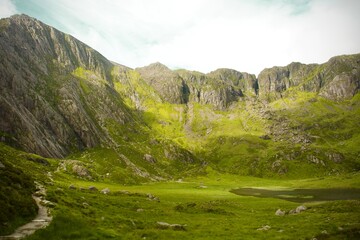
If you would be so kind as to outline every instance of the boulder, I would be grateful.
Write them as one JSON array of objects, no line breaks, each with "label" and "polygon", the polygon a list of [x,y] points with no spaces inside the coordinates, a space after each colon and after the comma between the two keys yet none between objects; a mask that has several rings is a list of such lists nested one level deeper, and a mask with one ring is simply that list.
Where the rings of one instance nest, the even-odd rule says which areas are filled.
[{"label": "boulder", "polygon": [[77,189],[76,186],[75,187],[72,183],[69,187],[69,189],[76,190]]},{"label": "boulder", "polygon": [[295,209],[295,213],[299,213],[306,210],[308,208],[306,206],[302,205],[299,206]]},{"label": "boulder", "polygon": [[0,168],[5,168],[5,166],[1,161],[0,164]]},{"label": "boulder", "polygon": [[81,177],[90,177],[90,173],[89,173],[88,169],[83,166],[76,164],[74,164],[72,168],[73,172],[77,175]]},{"label": "boulder", "polygon": [[110,189],[108,188],[104,188],[106,189],[102,189],[101,192],[101,193],[106,194],[110,193]]},{"label": "boulder", "polygon": [[275,215],[279,216],[283,216],[287,213],[286,212],[281,210],[282,209],[278,209],[275,213]]},{"label": "boulder", "polygon": [[185,230],[186,225],[176,224],[171,224],[164,222],[157,222],[157,227],[160,229],[170,229],[180,231],[185,231],[186,229]]},{"label": "boulder", "polygon": [[263,135],[258,138],[260,138],[264,140],[271,140],[271,137],[270,136],[266,134],[267,135]]},{"label": "boulder", "polygon": [[270,227],[272,226],[266,225],[265,226],[261,226],[263,227],[256,229],[259,231],[267,231],[272,228]]},{"label": "boulder", "polygon": [[46,207],[48,207],[52,208],[56,206],[56,204],[50,201],[46,200],[42,200],[41,199],[40,204]]},{"label": "boulder", "polygon": [[145,154],[143,158],[145,160],[150,163],[156,163],[157,162],[155,158],[149,154]]},{"label": "boulder", "polygon": [[325,154],[327,158],[335,163],[340,163],[344,160],[344,156],[342,154],[333,152],[328,152],[330,153],[325,153]]},{"label": "boulder", "polygon": [[149,193],[150,194],[146,194],[149,200],[154,201],[158,201],[159,202],[160,201],[159,198]]},{"label": "boulder", "polygon": [[98,189],[94,186],[90,186],[88,189],[91,191],[98,191]]}]

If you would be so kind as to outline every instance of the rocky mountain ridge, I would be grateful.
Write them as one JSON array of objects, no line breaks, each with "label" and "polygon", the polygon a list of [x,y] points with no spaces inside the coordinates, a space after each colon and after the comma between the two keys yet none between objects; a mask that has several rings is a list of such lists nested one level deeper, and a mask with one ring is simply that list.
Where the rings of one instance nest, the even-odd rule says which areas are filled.
[{"label": "rocky mountain ridge", "polygon": [[340,56],[334,57],[324,64],[310,64],[308,65],[294,62],[284,67],[276,67],[265,69],[259,74],[258,79],[260,90],[260,95],[263,96],[274,94],[280,95],[287,90],[291,88],[295,88],[301,91],[311,92],[315,92],[322,96],[331,100],[340,100],[349,99],[359,92],[360,86],[360,54]]},{"label": "rocky mountain ridge", "polygon": [[[16,15],[10,18],[0,20],[0,113],[0,132],[2,141],[27,151],[47,157],[62,158],[74,152],[95,148],[115,149],[116,156],[123,165],[142,176],[157,179],[158,175],[166,176],[162,167],[201,163],[206,167],[208,155],[212,154],[214,149],[219,152],[214,162],[224,154],[222,145],[233,144],[230,150],[239,145],[238,151],[247,157],[251,155],[251,166],[255,169],[261,157],[251,151],[253,145],[265,151],[264,145],[273,144],[274,157],[264,153],[264,162],[276,160],[279,168],[284,169],[279,163],[279,152],[283,152],[281,142],[294,144],[298,156],[287,159],[307,158],[303,150],[298,152],[298,148],[316,149],[321,156],[328,156],[308,139],[316,139],[308,130],[319,130],[321,126],[313,128],[306,122],[300,122],[292,117],[305,114],[302,109],[292,113],[285,101],[305,96],[302,103],[312,109],[318,100],[325,109],[336,109],[327,100],[334,103],[352,99],[360,90],[360,54],[333,57],[325,64],[310,64],[292,63],[287,66],[264,69],[257,78],[252,74],[224,68],[206,74],[182,69],[172,70],[160,63],[133,69],[111,62],[94,50],[76,39],[26,15]],[[346,126],[341,126],[336,114],[336,125],[345,128],[339,135],[346,140],[354,136],[346,132]],[[199,162],[194,155],[205,156]],[[284,99],[283,104],[275,101]],[[203,153],[204,149],[210,153]]]}]

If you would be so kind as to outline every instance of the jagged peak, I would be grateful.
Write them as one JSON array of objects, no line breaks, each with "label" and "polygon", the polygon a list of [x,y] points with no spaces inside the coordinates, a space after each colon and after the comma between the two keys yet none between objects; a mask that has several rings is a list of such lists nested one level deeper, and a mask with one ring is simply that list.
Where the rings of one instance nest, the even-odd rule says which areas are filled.
[{"label": "jagged peak", "polygon": [[9,19],[8,20],[17,22],[21,23],[23,22],[32,23],[30,22],[45,24],[46,26],[46,24],[39,20],[33,17],[29,16],[25,14],[16,14],[14,15],[13,15],[7,18],[3,18],[5,19]]},{"label": "jagged peak", "polygon": [[155,62],[143,67],[138,68],[141,69],[149,69],[164,70],[170,70],[167,66],[159,62]]}]

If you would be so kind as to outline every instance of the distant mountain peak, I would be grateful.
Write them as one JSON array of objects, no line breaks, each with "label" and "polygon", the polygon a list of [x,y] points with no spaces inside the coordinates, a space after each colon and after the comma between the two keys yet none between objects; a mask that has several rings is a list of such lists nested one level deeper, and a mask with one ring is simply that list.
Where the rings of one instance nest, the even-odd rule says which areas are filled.
[{"label": "distant mountain peak", "polygon": [[159,62],[156,62],[152,63],[146,66],[140,68],[143,69],[149,69],[164,70],[170,70],[171,72],[171,69],[170,69],[165,65]]}]

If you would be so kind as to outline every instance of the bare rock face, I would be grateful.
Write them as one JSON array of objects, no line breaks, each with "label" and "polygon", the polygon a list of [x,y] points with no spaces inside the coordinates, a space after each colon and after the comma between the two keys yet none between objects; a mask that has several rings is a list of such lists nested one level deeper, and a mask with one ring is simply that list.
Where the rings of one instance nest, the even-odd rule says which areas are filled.
[{"label": "bare rock face", "polygon": [[[46,157],[62,157],[68,154],[71,149],[80,149],[88,147],[94,147],[102,143],[111,143],[106,131],[99,123],[109,116],[121,124],[130,118],[119,97],[112,88],[113,83],[109,77],[113,64],[106,59],[97,52],[74,38],[36,20],[25,15],[16,15],[12,17],[1,20],[0,39],[0,115],[0,131],[7,135],[3,141],[20,146],[26,151],[36,153]],[[73,74],[78,69],[85,69],[83,76]],[[86,76],[86,70],[92,71],[93,76]]]},{"label": "bare rock face", "polygon": [[258,76],[259,88],[260,95],[265,95],[271,93],[281,93],[293,86],[297,86],[302,83],[304,78],[308,75],[316,68],[316,64],[308,65],[303,64],[295,62],[283,67],[276,67],[264,69]]},{"label": "bare rock face", "polygon": [[164,65],[157,62],[145,67],[135,69],[141,74],[141,75],[145,81],[157,91],[163,98],[167,102],[180,104],[188,102],[188,98],[189,92],[188,88],[181,77],[177,74]]},{"label": "bare rock face", "polygon": [[207,74],[203,74],[198,72],[183,70],[178,70],[176,71],[187,84],[189,91],[189,102],[194,102],[211,105],[218,109],[225,109],[233,102],[235,102],[246,95],[256,95],[258,91],[257,81],[255,75],[240,72],[230,69],[219,69]]},{"label": "bare rock face", "polygon": [[257,82],[255,75],[244,72],[239,72],[235,70],[231,69],[222,68],[211,72],[207,74],[208,77],[226,82],[235,87],[238,87],[241,91],[242,92],[250,92],[254,94],[256,94],[258,89]]},{"label": "bare rock face", "polygon": [[208,74],[205,74],[198,72],[183,70],[172,71],[164,65],[160,63],[155,63],[148,66],[136,69],[136,71],[140,73],[143,79],[159,93],[165,101],[172,103],[182,104],[190,102],[197,102],[203,104],[208,104],[213,106],[218,109],[224,109],[229,106],[230,103],[237,101],[241,97],[243,97],[245,92],[253,95],[257,94],[258,89],[256,77],[253,75],[247,73],[243,73],[230,69],[219,69]]},{"label": "bare rock face", "polygon": [[336,100],[340,100],[349,99],[353,97],[358,91],[359,93],[360,85],[360,67],[359,69],[355,69],[351,72],[344,72],[334,77],[334,79],[320,91],[320,96],[322,96],[329,99]]},{"label": "bare rock face", "polygon": [[340,100],[349,99],[359,92],[360,86],[360,54],[348,55],[333,57],[326,63],[318,65],[316,64],[311,64],[307,65],[299,63],[292,63],[284,67],[276,67],[265,69],[258,75],[259,88],[260,96],[266,96],[270,94],[273,94],[281,96],[281,94],[291,87],[295,87],[301,91],[314,92],[319,93],[320,96],[333,100]]}]

